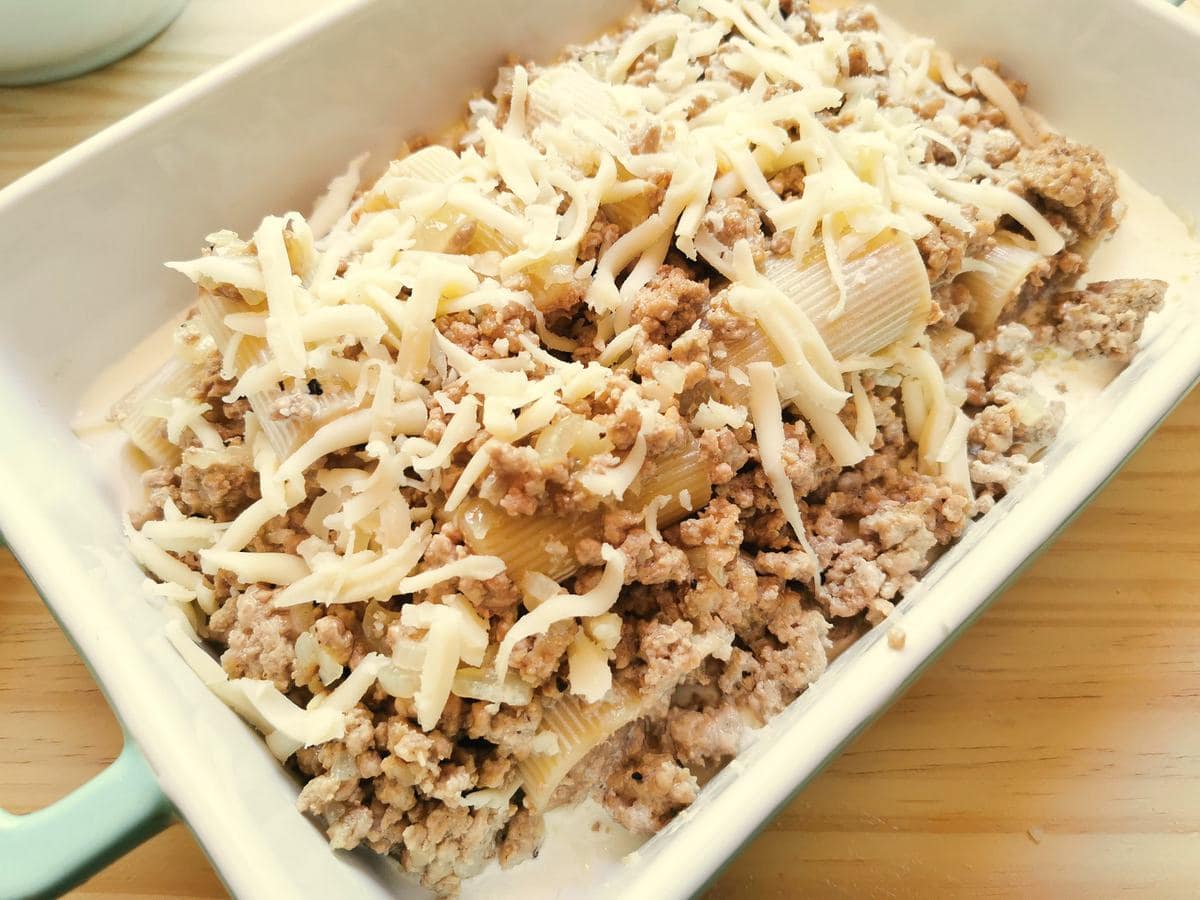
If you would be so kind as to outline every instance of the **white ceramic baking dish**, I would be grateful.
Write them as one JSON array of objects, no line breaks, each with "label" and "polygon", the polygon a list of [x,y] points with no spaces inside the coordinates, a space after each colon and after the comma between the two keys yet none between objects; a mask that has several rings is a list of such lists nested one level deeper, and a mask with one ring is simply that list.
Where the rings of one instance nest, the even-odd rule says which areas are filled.
[{"label": "white ceramic baking dish", "polygon": [[[6,424],[0,446],[0,530],[92,668],[149,768],[131,745],[115,767],[61,805],[19,820],[0,817],[0,895],[54,889],[164,821],[163,794],[194,831],[233,894],[246,898],[419,896],[391,863],[365,854],[331,853],[317,827],[294,811],[295,785],[256,735],[208,693],[162,638],[160,614],[144,600],[141,574],[123,550],[116,505],[95,462],[70,431],[71,415],[90,380],[191,298],[189,284],[161,267],[161,260],[190,257],[204,234],[224,225],[248,231],[265,212],[306,207],[328,178],[364,148],[385,160],[403,138],[450,122],[470,91],[487,86],[506,52],[545,56],[567,41],[590,37],[628,11],[630,0],[484,0],[362,0],[324,12],[169,95],[0,192],[0,404]],[[1200,377],[1200,284],[1149,331],[1143,352],[1090,410],[1069,424],[1038,475],[970,531],[902,604],[907,647],[896,653],[875,632],[859,643],[709,785],[695,806],[634,854],[617,836],[591,833],[580,816],[554,820],[540,859],[508,873],[490,872],[467,885],[466,896],[681,898],[694,892],[849,739],[887,705],[1089,499]],[[1036,104],[1059,128],[1091,142],[1184,214],[1200,214],[1200,180],[1186,148],[1200,145],[1200,119],[1190,113],[1200,95],[1200,28],[1159,0],[960,0],[956,4],[885,0],[884,11],[968,58],[1000,57],[1035,85]]]}]

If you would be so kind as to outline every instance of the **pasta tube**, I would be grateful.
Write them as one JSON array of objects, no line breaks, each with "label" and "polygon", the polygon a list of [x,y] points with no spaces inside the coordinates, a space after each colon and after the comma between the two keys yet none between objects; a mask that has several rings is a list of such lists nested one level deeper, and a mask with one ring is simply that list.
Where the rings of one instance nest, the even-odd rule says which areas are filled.
[{"label": "pasta tube", "polygon": [[254,366],[261,377],[238,383],[253,388],[246,391],[246,397],[262,429],[278,459],[286,459],[321,427],[356,406],[354,392],[327,379],[320,386],[321,394],[309,396],[305,402],[309,409],[303,419],[278,416],[277,409],[284,392],[279,386],[282,377],[274,369],[265,339],[251,334],[237,333],[226,323],[226,317],[245,312],[246,307],[238,302],[202,289],[198,305],[200,317],[209,333],[226,358],[226,365],[240,376],[246,376]]},{"label": "pasta tube", "polygon": [[597,704],[588,704],[580,698],[569,695],[561,697],[545,714],[542,727],[558,739],[559,752],[552,755],[531,755],[517,763],[523,782],[525,796],[535,810],[545,810],[555,790],[572,768],[590,752],[623,726],[639,718],[657,697],[653,695],[648,697],[615,686],[610,700]]},{"label": "pasta tube", "polygon": [[169,439],[167,426],[157,407],[175,398],[189,395],[197,382],[199,374],[195,366],[187,364],[172,356],[149,381],[132,392],[118,404],[117,423],[138,449],[157,466],[175,465],[180,461],[181,448]]},{"label": "pasta tube", "polygon": [[982,259],[988,268],[966,273],[959,277],[972,295],[971,303],[959,323],[979,337],[990,332],[1007,306],[1018,296],[1032,274],[1045,263],[1045,258],[1024,239],[1010,232],[998,232],[996,241]]},{"label": "pasta tube", "polygon": [[[570,518],[547,512],[528,516],[511,516],[485,500],[476,498],[463,504],[458,511],[457,520],[467,545],[474,554],[499,557],[505,562],[508,572],[514,575],[529,571],[539,572],[560,581],[580,567],[573,551],[578,541],[601,534],[602,509]],[[679,522],[693,511],[703,508],[711,497],[711,483],[697,443],[681,452],[660,460],[650,476],[633,483],[620,506],[638,511],[659,496],[669,497],[658,510],[657,521],[660,528]]]},{"label": "pasta tube", "polygon": [[[552,755],[531,755],[516,763],[522,778],[525,796],[535,810],[544,810],[549,805],[555,790],[575,765],[622,727],[646,714],[662,698],[660,693],[640,694],[621,685],[614,685],[608,699],[599,703],[588,703],[576,696],[565,695],[545,711],[542,728],[556,737],[559,751]],[[711,655],[726,659],[733,633],[713,631],[697,637],[696,645],[703,659]]]},{"label": "pasta tube", "polygon": [[531,125],[547,122],[560,123],[572,117],[597,122],[618,135],[625,124],[608,88],[579,65],[571,63],[548,68],[529,84],[529,120]]},{"label": "pasta tube", "polygon": [[790,256],[771,256],[765,263],[765,275],[807,315],[836,359],[871,354],[897,341],[911,342],[921,334],[929,320],[931,295],[925,267],[914,242],[909,238],[894,232],[887,232],[869,242],[859,250],[840,262],[841,278],[835,279],[822,248],[814,247],[800,263]]},{"label": "pasta tube", "polygon": [[623,233],[630,231],[650,217],[653,213],[649,195],[645,193],[640,193],[619,201],[603,205],[602,210],[609,221],[619,226]]}]

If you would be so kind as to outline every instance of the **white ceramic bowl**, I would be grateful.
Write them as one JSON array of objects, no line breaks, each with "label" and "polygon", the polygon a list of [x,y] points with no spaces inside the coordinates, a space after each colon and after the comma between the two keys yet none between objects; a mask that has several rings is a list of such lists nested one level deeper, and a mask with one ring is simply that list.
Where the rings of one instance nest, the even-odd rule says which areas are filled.
[{"label": "white ceramic bowl", "polygon": [[[328,179],[365,148],[385,160],[403,138],[449,122],[468,93],[487,85],[507,52],[546,56],[567,41],[588,38],[629,10],[632,0],[580,0],[565,15],[561,0],[480,3],[469,0],[361,0],[306,21],[145,109],[0,192],[0,405],[10,426],[0,442],[0,529],[88,661],[165,792],[199,838],[232,892],[241,898],[417,896],[417,890],[385,859],[330,851],[318,829],[292,808],[297,788],[259,739],[204,688],[162,638],[160,615],[142,598],[142,575],[123,549],[115,500],[68,425],[77,401],[95,374],[191,299],[191,288],[160,262],[191,256],[203,235],[222,225],[248,230],[267,212],[305,207]],[[1200,377],[1200,284],[1163,315],[1136,361],[1107,389],[1090,413],[1070,423],[1031,482],[968,532],[903,603],[906,650],[890,651],[877,631],[859,642],[705,789],[698,803],[632,856],[560,818],[551,821],[549,840],[538,860],[507,873],[491,872],[468,884],[464,894],[477,897],[686,897],[695,891],[852,736],[885,707],[1087,501]],[[999,56],[1035,85],[1037,104],[1063,130],[1104,148],[1114,161],[1193,218],[1200,213],[1200,182],[1187,148],[1200,145],[1200,119],[1191,113],[1200,94],[1200,27],[1159,0],[962,0],[955,4],[879,0],[886,12],[967,57]]]},{"label": "white ceramic bowl", "polygon": [[181,11],[188,0],[0,0],[0,85],[22,85],[69,78],[110,63],[140,47],[164,29]]}]

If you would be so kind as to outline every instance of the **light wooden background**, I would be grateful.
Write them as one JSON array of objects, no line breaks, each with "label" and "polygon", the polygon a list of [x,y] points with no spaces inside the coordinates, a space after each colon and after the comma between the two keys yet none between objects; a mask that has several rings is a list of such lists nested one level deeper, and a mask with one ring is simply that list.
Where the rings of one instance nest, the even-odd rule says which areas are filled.
[{"label": "light wooden background", "polygon": [[[1094,504],[1023,579],[879,721],[810,786],[721,876],[710,897],[1195,896],[1200,887],[1200,568],[1200,398],[1198,393],[1181,407]],[[119,751],[119,730],[88,674],[6,551],[0,551],[0,806],[19,813],[39,808],[98,772]],[[316,0],[195,0],[168,32],[140,53],[99,73],[53,86],[0,91],[0,186],[317,5]],[[176,825],[83,885],[80,897],[215,897],[223,889],[188,831]]]}]

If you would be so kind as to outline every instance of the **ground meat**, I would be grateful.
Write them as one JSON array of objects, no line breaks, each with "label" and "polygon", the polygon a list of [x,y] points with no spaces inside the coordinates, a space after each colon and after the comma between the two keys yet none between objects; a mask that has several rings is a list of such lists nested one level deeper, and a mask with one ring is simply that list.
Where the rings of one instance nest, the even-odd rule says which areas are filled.
[{"label": "ground meat", "polygon": [[888,600],[882,594],[887,577],[874,558],[876,551],[868,542],[857,540],[836,546],[831,559],[822,574],[823,584],[822,600],[832,616],[847,618],[853,617],[873,607],[879,599]]},{"label": "ground meat", "polygon": [[[786,167],[773,175],[768,182],[771,188],[784,199],[803,195],[806,171],[803,165],[798,164]],[[772,244],[772,252],[778,254],[784,254],[794,235],[786,231],[779,231],[775,237],[783,241],[785,246],[779,247]]]},{"label": "ground meat", "polygon": [[693,625],[689,622],[682,620],[669,624],[657,621],[636,623],[639,644],[638,655],[646,664],[641,678],[644,689],[651,691],[676,682],[686,673],[696,668],[703,658],[693,639]]},{"label": "ground meat", "polygon": [[995,227],[993,222],[982,220],[973,221],[974,228],[968,233],[939,220],[931,220],[934,228],[916,242],[925,262],[931,286],[935,289],[948,282],[961,273],[964,259],[979,256],[984,250]]},{"label": "ground meat", "polygon": [[620,825],[636,833],[651,834],[659,830],[681,810],[691,804],[699,794],[699,784],[691,771],[680,765],[669,753],[647,750],[632,755],[626,763],[614,771],[605,779],[600,800],[604,807]]},{"label": "ground meat", "polygon": [[566,651],[578,632],[578,622],[572,618],[554,623],[546,632],[523,640],[517,643],[513,650],[510,662],[510,668],[514,669],[524,681],[533,685],[540,685],[556,673],[565,658]]},{"label": "ground meat", "polygon": [[163,509],[169,501],[179,508],[182,502],[180,495],[176,467],[170,466],[150,468],[141,475],[141,482],[147,497],[147,505],[135,515],[131,516],[132,524],[139,529],[145,522],[162,519]]},{"label": "ground meat", "polygon": [[988,131],[984,141],[984,158],[989,165],[996,167],[1011,161],[1017,157],[1021,149],[1021,143],[1014,133],[1005,128],[996,128]]},{"label": "ground meat", "polygon": [[219,522],[227,522],[233,519],[260,496],[258,475],[251,466],[216,463],[203,468],[185,463],[178,467],[180,509],[187,515],[209,516]]},{"label": "ground meat", "polygon": [[829,624],[820,611],[804,607],[798,594],[789,594],[781,602],[768,626],[773,639],[758,642],[752,649],[761,663],[760,682],[752,693],[751,705],[760,715],[770,710],[781,710],[807,687],[823,674],[827,666],[830,645],[828,640]]},{"label": "ground meat", "polygon": [[597,214],[581,241],[578,254],[579,261],[585,261],[597,259],[604,254],[621,235],[621,227],[608,220],[602,212]]},{"label": "ground meat", "polygon": [[694,768],[722,761],[733,757],[738,751],[743,730],[743,721],[737,707],[729,702],[719,705],[696,710],[674,707],[669,711],[667,731],[675,758],[685,765]]},{"label": "ground meat", "polygon": [[659,344],[669,344],[692,325],[704,310],[710,295],[707,281],[695,281],[681,268],[671,265],[663,265],[646,286],[641,289],[635,296],[631,313],[633,322],[641,325],[647,338]]},{"label": "ground meat", "polygon": [[767,633],[749,644],[750,650],[735,647],[719,676],[717,683],[723,697],[740,705],[763,722],[779,712],[825,671],[831,645],[828,638],[830,626],[819,611],[805,607],[799,594],[788,591],[776,606],[770,619]]},{"label": "ground meat", "polygon": [[685,546],[698,547],[703,545],[716,546],[731,546],[736,549],[741,544],[742,532],[739,523],[740,509],[727,499],[718,498],[711,501],[697,517],[683,522],[680,527],[680,536]]},{"label": "ground meat", "polygon": [[817,571],[817,562],[804,549],[798,548],[787,552],[759,552],[754,559],[754,568],[759,574],[772,575],[788,581],[811,582]]},{"label": "ground meat", "polygon": [[918,240],[917,245],[926,263],[927,272],[931,286],[937,287],[945,278],[952,278],[961,270],[966,240],[962,232],[944,223],[940,228],[935,228]]},{"label": "ground meat", "polygon": [[630,531],[617,547],[626,557],[626,578],[645,585],[655,585],[667,582],[679,582],[691,577],[691,568],[686,554],[678,548],[661,540],[655,540],[645,529],[639,528]]},{"label": "ground meat", "polygon": [[462,879],[478,872],[486,861],[495,856],[497,838],[509,816],[509,812],[490,808],[451,808],[439,803],[420,803],[409,814],[410,824],[403,830],[403,844],[400,857],[406,869],[418,874],[423,884],[440,895],[456,893]]},{"label": "ground meat", "polygon": [[727,427],[719,429],[709,429],[702,433],[699,443],[702,457],[709,473],[710,479],[714,485],[720,485],[728,482],[744,467],[751,457],[750,451],[745,447],[745,440],[736,432]]},{"label": "ground meat", "polygon": [[562,460],[546,463],[534,448],[501,443],[493,446],[491,450],[491,472],[494,477],[489,483],[488,489],[479,493],[484,498],[496,503],[510,515],[531,515],[536,512],[545,495],[548,481],[558,484],[565,484],[568,477],[567,465]]},{"label": "ground meat", "polygon": [[944,282],[932,290],[932,296],[936,309],[934,320],[947,326],[956,324],[970,306],[973,297],[967,286],[957,279]]},{"label": "ground meat", "polygon": [[298,631],[290,611],[275,609],[271,602],[274,591],[264,586],[256,586],[229,598],[211,617],[208,624],[209,633],[225,642],[227,648],[221,656],[222,666],[231,677],[244,677],[271,680],[280,691],[287,691],[290,687],[295,655],[294,644]]},{"label": "ground meat", "polygon": [[1084,290],[1060,294],[1055,300],[1056,304],[1053,315],[1057,325],[1056,340],[1078,356],[1101,355],[1127,363],[1132,357],[1148,316],[1162,306],[1167,284],[1161,281],[1144,279],[1122,279],[1091,284]]},{"label": "ground meat", "polygon": [[521,709],[502,707],[493,712],[489,704],[477,703],[471,705],[466,730],[467,736],[474,740],[484,740],[496,746],[501,754],[522,760],[531,754],[542,718],[542,705],[537,701]]},{"label": "ground meat", "polygon": [[763,231],[760,210],[741,197],[716,200],[707,210],[702,220],[702,228],[709,233],[720,243],[731,250],[738,241],[745,240],[749,243],[756,265],[761,266],[766,257],[767,245]]},{"label": "ground meat", "polygon": [[1101,154],[1093,148],[1079,144],[1057,134],[1047,134],[1037,146],[1023,150],[1016,161],[1023,184],[1051,210],[1061,213],[1084,236],[1090,236],[1114,228],[1113,207],[1117,197],[1115,178]]},{"label": "ground meat", "polygon": [[295,554],[301,542],[308,537],[308,532],[302,525],[311,504],[306,503],[300,506],[295,507],[287,513],[273,518],[266,523],[246,548],[255,552],[281,552]]},{"label": "ground meat", "polygon": [[[725,371],[756,325],[737,311],[704,259],[686,259],[676,247],[623,311],[643,332],[597,388],[581,370],[604,351],[612,323],[586,301],[592,266],[620,239],[626,218],[603,204],[572,254],[509,270],[492,252],[468,260],[485,284],[522,292],[523,299],[434,317],[440,335],[489,367],[561,379],[564,414],[585,418],[608,443],[598,452],[544,462],[537,434],[488,446],[486,474],[470,492],[510,516],[561,515],[576,523],[548,543],[559,560],[581,566],[559,580],[563,591],[584,595],[601,581],[606,543],[623,556],[626,583],[604,619],[568,618],[516,644],[509,662],[514,677],[533,690],[527,705],[449,696],[433,728],[420,727],[412,697],[393,697],[377,682],[346,715],[343,737],[296,751],[292,764],[307,778],[297,804],[322,822],[333,847],[391,854],[438,894],[450,893],[494,856],[506,868],[537,855],[546,825],[520,790],[520,767],[553,750],[553,727],[572,698],[567,651],[584,632],[607,653],[615,693],[639,692],[641,715],[593,748],[555,789],[550,806],[592,793],[623,826],[646,833],[659,829],[696,798],[700,782],[737,753],[747,724],[781,713],[859,634],[889,618],[895,604],[969,521],[1011,489],[1058,430],[1063,405],[1032,390],[1039,355],[1056,342],[1079,354],[1127,360],[1165,289],[1158,281],[1113,281],[1053,297],[1084,267],[1083,242],[1114,226],[1114,177],[1096,152],[1054,135],[1024,150],[993,103],[960,101],[940,89],[888,98],[887,53],[877,53],[874,13],[857,9],[835,13],[845,50],[838,64],[850,95],[893,107],[942,139],[927,141],[926,160],[968,174],[982,157],[1042,212],[1069,248],[1044,261],[990,332],[973,337],[952,327],[970,302],[962,265],[988,250],[996,224],[967,206],[962,230],[935,218],[918,244],[934,299],[929,336],[953,400],[965,365],[968,470],[976,495],[923,470],[900,408],[900,369],[858,371],[876,420],[869,456],[844,470],[787,404],[781,462],[803,521],[789,522],[762,468],[752,423],[704,429],[695,412],[714,397],[736,405],[748,395]],[[220,664],[230,676],[267,679],[299,706],[328,695],[372,652],[390,655],[425,631],[401,621],[408,604],[466,602],[496,646],[529,609],[524,571],[487,579],[453,578],[407,596],[376,595],[367,603],[273,607],[271,586],[242,584],[227,570],[209,575],[218,610],[197,631],[224,646]],[[376,446],[348,446],[310,467],[303,500],[267,522],[244,546],[250,552],[299,554],[317,570],[333,541],[340,553],[389,552],[411,518],[427,542],[414,573],[462,560],[471,552],[455,518],[438,505],[490,437],[486,428],[457,448],[441,472],[406,469],[394,494],[354,530],[336,513],[307,530],[318,500],[350,469],[368,475],[379,462]],[[234,386],[211,353],[188,392],[230,448],[223,464],[166,466],[144,476],[152,505],[137,521],[164,518],[164,507],[228,523],[261,496],[259,478],[244,460],[246,400],[225,403]],[[472,366],[435,349],[419,392],[430,414],[419,436],[396,436],[395,449],[420,456],[441,440],[457,404],[477,389]],[[727,249],[747,240],[756,263],[791,252],[795,230],[778,231],[750,197],[712,199],[697,227]],[[671,455],[696,446],[713,489],[705,507],[646,529],[645,492]],[[645,179],[649,209],[659,209],[675,175],[656,157],[683,133],[651,121],[616,136],[632,144],[617,179]],[[689,118],[753,82],[742,47],[728,38],[697,64],[705,72]],[[269,405],[274,419],[312,423],[338,378],[280,390]],[[620,465],[641,437],[647,462],[624,498],[601,497],[585,489],[586,476]],[[663,87],[685,70],[659,41],[629,60],[626,83]],[[779,0],[784,30],[803,45],[821,38],[818,22],[803,0]],[[784,201],[805,195],[805,165],[772,172],[769,185]],[[396,352],[396,343],[344,340],[332,352],[359,362]],[[478,224],[448,225],[446,253],[479,251]],[[514,58],[496,86],[496,125],[503,128],[512,100]],[[569,51],[588,73],[612,58],[613,43]],[[851,124],[850,103],[816,113],[833,133]],[[567,162],[580,178],[608,178],[594,160],[574,153]],[[797,86],[770,76],[755,88],[770,102]],[[547,329],[570,342],[534,352],[522,345]],[[179,339],[192,360],[208,339],[193,325]],[[514,798],[476,807],[468,795],[481,789]],[[413,287],[403,279],[383,288],[402,305]],[[531,125],[548,114],[534,89],[527,112]],[[849,403],[839,417],[851,429],[859,417]],[[651,8],[678,10],[674,0],[644,0]],[[776,136],[786,144],[803,135],[794,126]],[[199,553],[175,554],[198,572]],[[289,227],[288,252],[306,252]],[[241,303],[242,293],[226,285],[217,289]],[[525,67],[534,85],[542,70]]]},{"label": "ground meat", "polygon": [[536,320],[531,310],[523,304],[512,301],[499,306],[485,305],[477,314],[479,332],[483,339],[493,344],[507,338],[510,347],[515,347],[521,336],[535,331]]},{"label": "ground meat", "polygon": [[[452,592],[449,586],[451,584],[481,613],[486,616],[500,612],[512,612],[521,598],[520,593],[507,574],[503,572],[493,578],[483,581],[467,578],[455,579],[453,583],[442,583],[417,595],[417,600],[438,599],[446,593]],[[466,556],[468,551],[463,542],[462,534],[453,522],[445,522],[432,538],[422,560],[422,569],[435,568]]]},{"label": "ground meat", "polygon": [[221,354],[214,351],[207,359],[194,392],[197,399],[209,405],[211,409],[204,414],[204,418],[213,424],[223,441],[228,442],[232,439],[244,435],[244,415],[249,409],[249,402],[245,397],[229,403],[224,399],[234,391],[235,381],[223,377],[220,373],[222,363]]},{"label": "ground meat", "polygon": [[981,451],[972,458],[969,465],[969,473],[972,482],[982,494],[993,501],[998,499],[1010,491],[1014,483],[1024,476],[1029,467],[1029,460],[1022,454],[1003,455],[989,451]]},{"label": "ground meat", "polygon": [[545,833],[544,821],[541,815],[529,809],[522,808],[508,821],[498,846],[498,859],[501,867],[507,869],[529,859],[536,857]]},{"label": "ground meat", "polygon": [[[492,359],[509,355],[508,351],[518,346],[518,339],[523,335],[535,330],[535,317],[527,307],[520,303],[510,302],[497,307],[488,305],[482,307],[475,313],[459,313],[439,317],[436,321],[439,331],[451,341],[479,359]],[[554,308],[559,302],[546,293],[546,309]],[[532,285],[524,283],[512,289],[529,290]],[[569,291],[570,284],[554,286]]]},{"label": "ground meat", "polygon": [[299,809],[325,818],[341,847],[347,849],[357,845],[365,837],[366,831],[360,832],[362,816],[354,811],[360,809],[365,795],[361,786],[362,779],[377,774],[378,755],[374,748],[374,733],[369,712],[359,706],[347,712],[344,738],[301,750],[296,755],[297,765],[305,773],[314,776],[303,788],[296,803]]},{"label": "ground meat", "polygon": [[849,618],[865,613],[871,621],[881,620],[891,608],[891,601],[909,589],[930,562],[933,549],[954,539],[962,531],[973,512],[969,499],[936,478],[905,471],[898,463],[894,447],[886,445],[854,469],[839,476],[823,503],[812,510],[813,526],[812,544],[823,566],[823,588],[818,598],[832,616]]},{"label": "ground meat", "polygon": [[335,611],[320,618],[312,625],[311,630],[318,644],[339,663],[344,666],[349,663],[355,640],[353,624],[356,620],[353,613],[348,610],[340,614]]},{"label": "ground meat", "polygon": [[1014,416],[1011,410],[1003,407],[987,406],[974,417],[969,435],[969,445],[994,453],[1003,454],[1011,448],[1014,442]]}]

